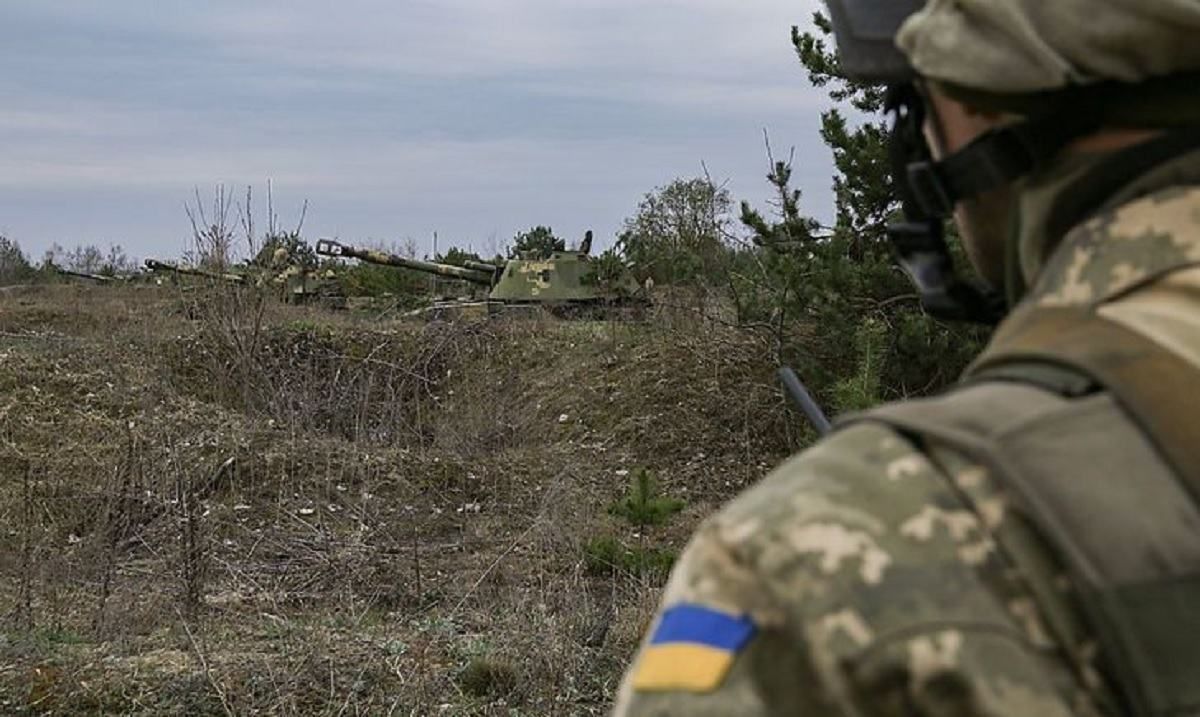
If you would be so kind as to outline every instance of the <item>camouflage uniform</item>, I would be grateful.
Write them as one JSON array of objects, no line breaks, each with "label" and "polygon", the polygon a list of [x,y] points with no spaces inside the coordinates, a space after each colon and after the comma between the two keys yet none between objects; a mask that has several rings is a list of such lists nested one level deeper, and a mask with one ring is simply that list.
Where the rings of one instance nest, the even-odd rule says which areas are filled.
[{"label": "camouflage uniform", "polygon": [[[913,440],[881,418],[887,412],[844,423],[831,437],[786,463],[702,525],[673,571],[657,616],[619,691],[616,715],[1111,715],[1121,710],[1060,559],[994,472],[960,448],[934,439]],[[1020,186],[1015,268],[1028,289],[1018,309],[1069,307],[1103,317],[1158,344],[1200,371],[1200,150],[1128,175],[1128,182],[1079,209],[1079,221],[1064,234],[1050,234],[1051,216],[1060,199],[1101,161],[1099,157],[1075,158],[1032,177]],[[1018,383],[993,381],[964,386],[947,397],[900,405],[898,410],[936,410],[948,401],[988,430],[1002,430],[1008,406],[1050,400],[1039,389]],[[1129,419],[1113,402],[1092,404],[1092,418],[1137,436],[1136,471],[1166,470]],[[1110,436],[1102,431],[1059,447],[1077,473]],[[669,652],[686,642],[688,629],[697,630],[706,653]],[[681,610],[704,617],[679,628]]]},{"label": "camouflage uniform", "polygon": [[[709,691],[635,686],[642,657],[636,659],[620,693],[618,715],[817,714],[878,715],[1055,715],[1116,713],[1104,680],[1092,663],[1096,649],[1073,610],[1056,559],[1009,503],[1003,488],[982,466],[956,450],[934,443],[919,447],[885,425],[868,420],[852,424],[787,463],[703,525],[681,559],[663,596],[663,606],[699,605],[730,615],[748,615],[757,630]],[[1043,305],[1088,307],[1173,348],[1200,367],[1200,154],[1175,161],[1156,190],[1133,183],[1140,198],[1109,208],[1071,231],[1041,268],[1027,301]],[[994,395],[974,389],[980,417],[995,416]],[[1012,394],[1035,390],[1010,383],[990,390]],[[1040,243],[1034,233],[1021,237],[1030,251]]]}]

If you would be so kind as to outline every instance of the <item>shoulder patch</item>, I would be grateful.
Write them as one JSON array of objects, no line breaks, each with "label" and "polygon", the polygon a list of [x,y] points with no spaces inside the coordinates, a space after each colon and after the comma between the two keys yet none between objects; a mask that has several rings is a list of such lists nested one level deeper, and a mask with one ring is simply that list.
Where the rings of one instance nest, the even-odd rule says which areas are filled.
[{"label": "shoulder patch", "polygon": [[745,647],[758,630],[749,617],[733,615],[701,605],[684,603],[670,608],[663,613],[643,653],[634,669],[633,688],[639,691],[669,691],[710,692],[720,686],[739,651]]}]

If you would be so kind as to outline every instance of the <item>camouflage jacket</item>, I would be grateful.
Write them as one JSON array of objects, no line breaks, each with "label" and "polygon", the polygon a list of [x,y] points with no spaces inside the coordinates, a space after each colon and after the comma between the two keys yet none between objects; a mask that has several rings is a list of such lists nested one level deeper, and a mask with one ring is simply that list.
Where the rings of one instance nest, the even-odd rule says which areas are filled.
[{"label": "camouflage jacket", "polygon": [[[1058,558],[1010,503],[1004,484],[966,454],[935,440],[913,443],[883,423],[868,420],[849,423],[813,448],[790,460],[701,526],[671,576],[658,614],[621,687],[617,715],[1118,715],[1112,690],[1096,666],[1097,648],[1071,602]],[[1039,234],[1056,205],[1056,190],[1076,180],[1079,170],[1041,186],[1028,186],[1019,243],[1027,291],[1022,305],[1083,307],[1146,336],[1200,368],[1200,151],[1146,171],[1094,203],[1087,218],[1057,236]],[[986,394],[962,396],[981,421],[998,420]],[[996,389],[1019,402],[1022,385]]]}]

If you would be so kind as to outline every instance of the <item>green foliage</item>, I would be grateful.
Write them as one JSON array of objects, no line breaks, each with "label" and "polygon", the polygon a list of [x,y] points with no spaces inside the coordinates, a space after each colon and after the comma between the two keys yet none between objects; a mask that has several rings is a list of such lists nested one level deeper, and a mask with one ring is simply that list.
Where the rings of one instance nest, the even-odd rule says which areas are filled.
[{"label": "green foliage", "polygon": [[555,236],[551,228],[539,225],[525,232],[520,232],[515,235],[513,244],[509,253],[510,258],[544,259],[550,257],[554,251],[565,251],[565,241]]},{"label": "green foliage", "polygon": [[858,364],[856,373],[835,383],[832,390],[835,410],[839,413],[863,410],[878,404],[882,396],[880,363],[886,355],[887,337],[883,326],[873,319],[868,318],[861,322],[855,329],[855,350],[858,355]]},{"label": "green foliage", "polygon": [[778,161],[773,163],[772,171],[766,177],[777,193],[779,201],[778,212],[780,219],[777,223],[769,223],[745,201],[741,203],[741,222],[753,231],[751,239],[758,247],[769,247],[776,250],[811,247],[816,240],[815,235],[820,228],[819,222],[801,215],[799,209],[801,191],[790,187],[792,170],[789,162]]},{"label": "green foliage", "polygon": [[251,261],[252,265],[263,268],[280,268],[285,265],[298,267],[305,270],[313,270],[317,268],[320,262],[315,250],[296,232],[268,234],[256,255]]},{"label": "green foliage", "polygon": [[743,202],[740,221],[751,232],[751,246],[736,255],[730,284],[741,322],[769,327],[775,339],[780,361],[794,366],[819,398],[841,411],[859,409],[887,400],[928,392],[951,383],[981,345],[983,332],[971,327],[938,323],[924,314],[908,280],[894,264],[885,228],[898,211],[891,185],[882,89],[845,80],[840,74],[837,58],[826,43],[830,25],[821,15],[815,17],[818,34],[793,29],[793,45],[814,86],[826,88],[831,98],[867,119],[851,124],[837,107],[823,114],[821,136],[834,154],[836,221],[827,229],[799,212],[799,191],[791,188],[791,161],[774,161],[768,179],[776,195],[767,216]]},{"label": "green foliage", "polygon": [[669,517],[682,509],[685,505],[684,501],[659,495],[658,482],[649,471],[643,468],[637,471],[631,479],[625,495],[609,507],[609,513],[626,519],[633,525],[640,528],[653,525],[660,525]]},{"label": "green foliage", "polygon": [[624,279],[629,271],[629,266],[617,250],[610,248],[592,259],[590,272],[581,278],[581,284],[596,286],[602,292],[609,296],[618,297],[624,292],[626,286]]},{"label": "green foliage", "polygon": [[[402,307],[411,307],[419,305],[430,292],[430,279],[428,275],[404,269],[365,262],[359,262],[349,265],[343,265],[337,262],[327,262],[321,268],[334,268],[337,272],[337,277],[345,296],[364,297],[392,296],[396,298]],[[414,252],[412,247],[402,248],[380,246],[380,250],[411,257]]]},{"label": "green foliage", "polygon": [[333,333],[329,326],[320,323],[310,318],[297,319],[287,322],[284,327],[286,331],[292,334],[301,334],[305,335],[332,338]]},{"label": "green foliage", "polygon": [[[611,575],[621,573],[636,576],[666,576],[676,558],[673,552],[644,545],[628,547],[615,538],[606,536],[590,540],[584,547],[585,569],[592,575]],[[622,518],[638,529],[641,539],[646,540],[645,532],[648,527],[660,525],[685,506],[684,501],[662,496],[656,480],[651,472],[643,468],[632,476],[624,496],[609,506],[608,513]]]},{"label": "green foliage", "polygon": [[14,642],[27,648],[43,651],[50,651],[59,646],[69,646],[85,644],[88,642],[86,638],[75,631],[59,626],[35,628],[31,630],[16,633],[12,635]]},{"label": "green foliage", "polygon": [[25,256],[18,243],[0,235],[0,284],[6,284],[17,283],[29,280],[35,275],[35,271]]},{"label": "green foliage", "polygon": [[585,570],[591,576],[610,576],[620,574],[635,576],[663,577],[669,572],[677,556],[671,551],[640,546],[630,547],[623,544],[615,538],[606,536],[590,540],[584,545],[583,552]]},{"label": "green foliage", "polygon": [[682,285],[721,282],[729,249],[725,242],[731,217],[732,202],[728,191],[706,178],[678,179],[645,195],[641,201],[635,214],[625,220],[623,229],[618,238],[618,247],[642,277],[650,277],[657,283]]},{"label": "green foliage", "polygon": [[433,261],[458,266],[464,266],[466,261],[485,262],[477,253],[464,250],[457,247],[452,247],[447,251],[434,257]]}]

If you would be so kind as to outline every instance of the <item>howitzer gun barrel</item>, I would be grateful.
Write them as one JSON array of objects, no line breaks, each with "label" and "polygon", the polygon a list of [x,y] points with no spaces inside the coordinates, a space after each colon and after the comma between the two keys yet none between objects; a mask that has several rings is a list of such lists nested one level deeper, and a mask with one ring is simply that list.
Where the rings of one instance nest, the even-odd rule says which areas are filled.
[{"label": "howitzer gun barrel", "polygon": [[323,256],[355,258],[365,262],[411,269],[488,286],[493,284],[493,273],[480,270],[413,259],[375,250],[358,248],[327,239],[319,239],[316,246],[316,252]]},{"label": "howitzer gun barrel", "polygon": [[499,266],[489,263],[466,260],[463,264],[464,267],[471,270],[481,272],[494,273],[500,270]]},{"label": "howitzer gun barrel", "polygon": [[196,276],[238,283],[242,283],[245,277],[235,274],[222,274],[196,269],[185,267],[181,267],[175,264],[159,261],[152,259],[146,259],[144,263],[147,268],[153,271],[172,272],[179,274]]},{"label": "howitzer gun barrel", "polygon": [[78,272],[56,267],[57,273],[61,275],[86,279],[102,283],[107,283],[113,281],[114,277],[97,274]]}]

